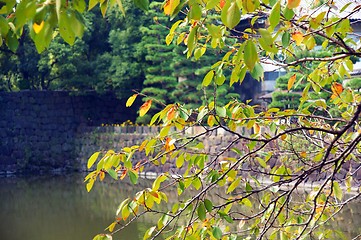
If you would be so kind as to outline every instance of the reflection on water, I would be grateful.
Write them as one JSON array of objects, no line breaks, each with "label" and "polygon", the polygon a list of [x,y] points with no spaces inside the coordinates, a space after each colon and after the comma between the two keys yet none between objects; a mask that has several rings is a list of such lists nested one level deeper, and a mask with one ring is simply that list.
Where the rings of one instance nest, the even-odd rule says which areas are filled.
[{"label": "reflection on water", "polygon": [[[68,176],[13,177],[9,178],[0,178],[0,240],[85,240],[92,239],[96,234],[100,233],[113,221],[116,208],[123,199],[131,196],[142,188],[142,186],[137,187],[121,182],[96,183],[92,191],[87,194],[83,180],[84,175],[78,174],[73,174]],[[358,203],[354,203],[345,208],[332,224],[331,229],[339,229],[346,233],[346,239],[351,239],[361,232],[361,210]],[[120,233],[116,235],[115,239],[134,240],[142,239],[144,233],[151,224],[146,221],[156,222],[157,215],[140,219]],[[172,201],[176,201],[177,196],[171,196]]]},{"label": "reflection on water", "polygon": [[[101,233],[114,219],[115,211],[120,201],[135,192],[135,188],[125,187],[123,183],[115,184],[96,184],[91,192],[87,193],[85,186],[82,180],[83,176],[78,174],[69,176],[53,176],[10,178],[0,178],[0,239],[3,240],[61,240],[81,240],[92,239],[97,233]],[[146,229],[146,224],[140,221],[132,225],[124,232],[117,234],[117,239],[135,240],[142,239],[142,235]]]}]

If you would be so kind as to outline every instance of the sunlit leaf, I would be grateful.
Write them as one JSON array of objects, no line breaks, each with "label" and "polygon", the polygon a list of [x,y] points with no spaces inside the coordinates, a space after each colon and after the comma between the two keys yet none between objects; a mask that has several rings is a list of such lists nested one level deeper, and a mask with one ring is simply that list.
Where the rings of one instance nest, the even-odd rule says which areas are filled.
[{"label": "sunlit leaf", "polygon": [[152,188],[153,191],[157,191],[159,188],[161,183],[165,181],[165,179],[166,181],[168,177],[164,175],[159,175],[155,180],[153,183]]},{"label": "sunlit leaf", "polygon": [[291,76],[288,81],[287,87],[288,91],[290,91],[294,84],[296,80],[296,74],[295,74]]},{"label": "sunlit leaf", "polygon": [[226,192],[228,194],[234,191],[237,186],[238,188],[238,186],[240,182],[241,178],[237,178],[236,180],[231,183]]},{"label": "sunlit leaf", "polygon": [[241,13],[236,1],[228,0],[225,4],[222,10],[221,15],[221,19],[224,25],[228,27],[230,29],[232,29],[240,22],[241,18]]},{"label": "sunlit leaf", "polygon": [[86,188],[88,192],[90,192],[94,184],[95,180],[94,179],[90,179],[86,185]]},{"label": "sunlit leaf", "polygon": [[287,8],[291,9],[296,8],[300,5],[301,0],[287,0]]},{"label": "sunlit leaf", "polygon": [[180,1],[181,0],[167,0],[167,1],[164,6],[164,13],[167,15],[172,15],[177,6],[179,5]]},{"label": "sunlit leaf", "polygon": [[304,36],[301,32],[297,31],[292,34],[292,38],[296,43],[297,46],[300,46],[304,39]]},{"label": "sunlit leaf", "polygon": [[139,112],[139,116],[141,117],[145,115],[148,111],[150,108],[152,104],[152,100],[147,100],[140,108]]},{"label": "sunlit leaf", "polygon": [[94,152],[88,160],[87,164],[87,168],[90,169],[96,161],[100,153],[101,152],[95,152],[95,154]]},{"label": "sunlit leaf", "polygon": [[208,72],[205,76],[202,82],[203,87],[204,86],[208,86],[211,82],[213,78],[214,74],[214,71],[212,70]]},{"label": "sunlit leaf", "polygon": [[34,23],[33,25],[33,29],[36,34],[37,34],[43,29],[44,25],[44,21],[43,20],[40,24]]},{"label": "sunlit leaf", "polygon": [[334,96],[341,96],[339,95],[343,92],[343,88],[342,84],[335,82],[331,85],[331,90]]},{"label": "sunlit leaf", "polygon": [[338,182],[334,181],[332,184],[333,187],[333,191],[336,198],[340,201],[341,201],[343,196],[343,192],[341,188],[340,187]]},{"label": "sunlit leaf", "polygon": [[138,95],[139,94],[134,94],[130,97],[129,97],[126,103],[126,107],[129,107],[133,105],[131,104],[133,104],[135,100]]},{"label": "sunlit leaf", "polygon": [[272,9],[269,17],[270,25],[274,28],[279,24],[280,18],[280,11],[281,7],[280,2],[279,0],[273,7]]}]

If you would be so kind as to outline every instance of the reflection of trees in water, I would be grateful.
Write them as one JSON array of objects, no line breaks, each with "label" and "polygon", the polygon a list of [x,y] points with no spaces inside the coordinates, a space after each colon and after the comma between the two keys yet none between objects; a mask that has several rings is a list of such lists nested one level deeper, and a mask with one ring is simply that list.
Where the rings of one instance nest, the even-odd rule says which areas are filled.
[{"label": "reflection of trees in water", "polygon": [[[24,235],[30,239],[44,240],[53,235],[57,235],[51,239],[67,239],[73,235],[72,239],[90,239],[96,234],[103,231],[112,221],[115,217],[115,213],[120,201],[128,197],[132,198],[137,192],[152,185],[152,180],[139,179],[139,184],[133,185],[126,181],[116,182],[106,178],[103,182],[97,182],[91,192],[87,193],[82,175],[72,175],[68,176],[51,176],[8,178],[0,178],[0,199],[1,203],[0,210],[0,239],[10,239],[10,233],[12,240],[22,240]],[[361,230],[361,210],[356,206],[360,203],[355,202],[345,207],[340,214],[335,217],[335,221],[330,222],[325,228],[344,231],[348,240],[356,236]],[[144,232],[152,225],[156,224],[161,216],[160,214],[151,214],[140,218],[123,232],[115,235],[121,239],[133,240],[142,239]],[[164,207],[171,209],[173,203],[185,201],[191,196],[179,197],[176,188],[167,193],[169,201]],[[217,188],[208,193],[207,198],[216,204],[224,193]],[[245,211],[245,206],[238,205],[231,209],[235,211],[241,210]],[[297,199],[303,199],[294,194],[292,204],[299,204]],[[255,199],[251,199],[253,207],[257,208],[260,203]],[[340,239],[335,233],[334,239]],[[304,195],[304,190],[298,193]]]}]

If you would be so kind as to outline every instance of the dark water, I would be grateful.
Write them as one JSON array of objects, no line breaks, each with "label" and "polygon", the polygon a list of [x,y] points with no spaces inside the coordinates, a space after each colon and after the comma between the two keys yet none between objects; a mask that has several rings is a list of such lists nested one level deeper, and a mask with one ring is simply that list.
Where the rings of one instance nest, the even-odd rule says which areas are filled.
[{"label": "dark water", "polygon": [[[91,192],[87,193],[83,181],[84,175],[78,174],[73,175],[17,177],[0,178],[0,240],[85,240],[92,239],[96,234],[101,233],[114,219],[116,208],[122,200],[134,194],[146,185],[150,183],[145,180],[138,187],[122,182],[115,183],[111,182],[101,183],[97,182]],[[347,239],[351,239],[361,232],[361,204],[356,202],[343,209],[343,213],[336,217],[331,228],[344,231]],[[149,221],[154,222],[154,219],[143,218],[116,235],[114,239],[134,240],[143,239],[143,234],[150,225]]]},{"label": "dark water", "polygon": [[[120,201],[125,198],[132,195],[136,190],[129,185],[120,183],[118,184],[96,184],[91,192],[87,193],[83,179],[83,175],[73,175],[67,176],[16,177],[0,178],[0,240],[81,240],[92,239],[97,233],[102,233],[107,226],[114,220],[115,212]],[[139,221],[117,235],[116,239],[136,240],[141,239],[147,227],[146,223]]]}]

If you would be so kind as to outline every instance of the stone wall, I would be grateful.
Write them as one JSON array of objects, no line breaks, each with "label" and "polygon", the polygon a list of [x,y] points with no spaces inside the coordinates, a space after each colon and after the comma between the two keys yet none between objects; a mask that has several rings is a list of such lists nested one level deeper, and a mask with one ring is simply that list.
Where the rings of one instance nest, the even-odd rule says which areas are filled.
[{"label": "stone wall", "polygon": [[78,129],[83,126],[98,126],[102,124],[107,124],[120,123],[129,119],[134,121],[135,115],[134,110],[125,109],[125,102],[118,99],[112,94],[99,95],[95,93],[91,93],[85,96],[78,96],[74,95],[70,92],[60,91],[53,92],[47,91],[25,91],[21,92],[8,93],[0,92],[0,171],[28,171],[45,169],[60,169],[77,167],[75,146]]}]

